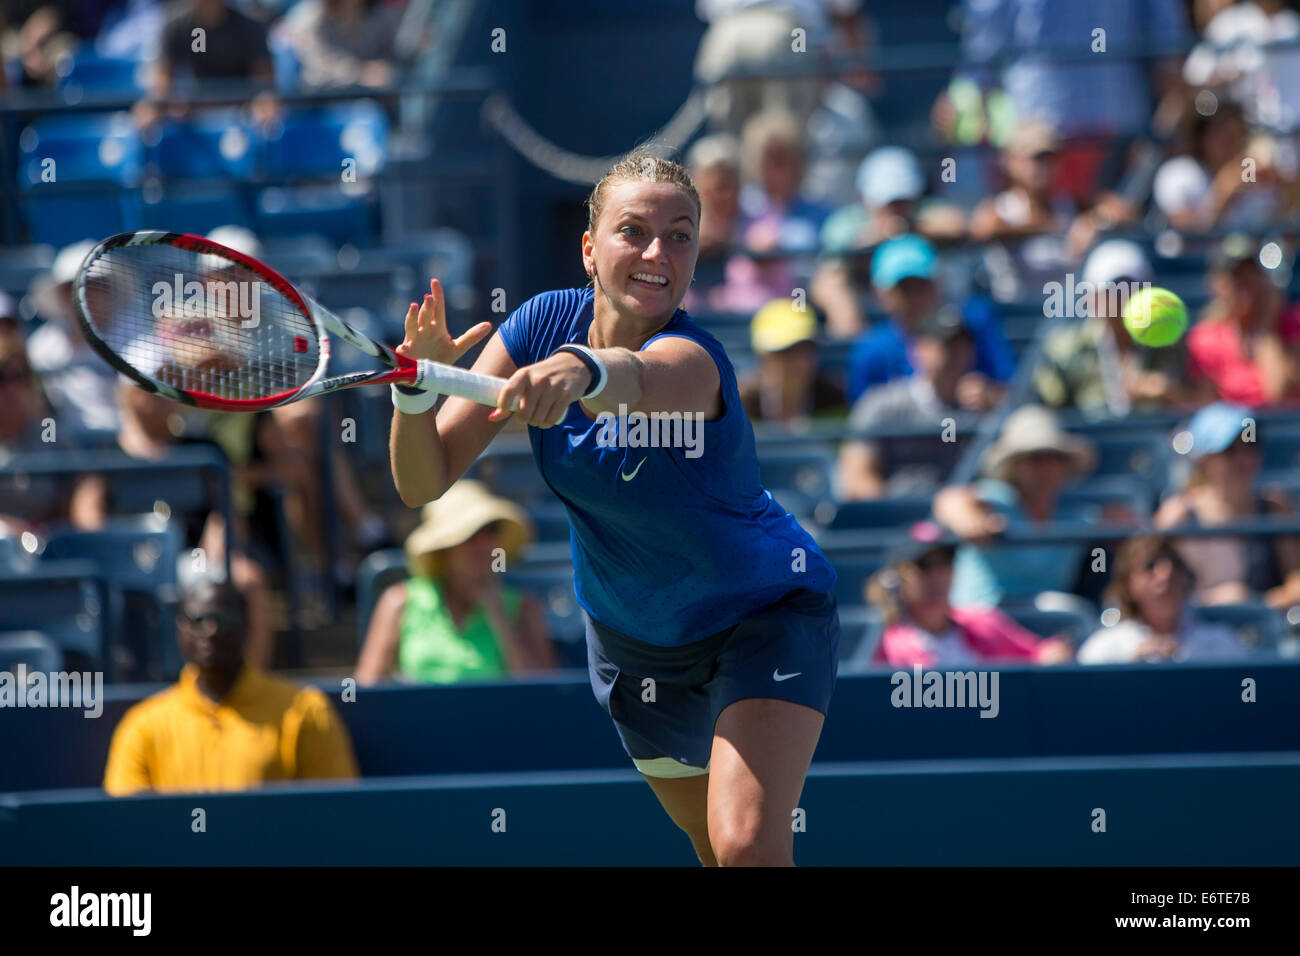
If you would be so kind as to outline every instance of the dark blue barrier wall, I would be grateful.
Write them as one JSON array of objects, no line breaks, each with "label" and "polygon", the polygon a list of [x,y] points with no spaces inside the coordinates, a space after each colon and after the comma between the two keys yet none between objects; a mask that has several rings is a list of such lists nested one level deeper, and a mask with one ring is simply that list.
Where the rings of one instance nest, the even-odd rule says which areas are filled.
[{"label": "dark blue barrier wall", "polygon": [[[991,757],[1300,750],[1300,664],[1253,663],[1233,666],[1098,667],[1002,670],[999,681],[1000,713],[995,719],[980,718],[976,710],[893,708],[889,673],[840,678],[815,759],[819,762]],[[595,702],[585,676],[555,681],[444,687],[392,686],[359,690],[356,702],[340,703],[338,682],[321,682],[350,730],[365,776],[626,768],[629,764],[610,721]],[[99,785],[112,731],[126,708],[156,688],[108,687],[103,717],[88,720],[74,710],[0,709],[0,792]],[[1242,703],[1242,680],[1254,678],[1258,702]]]},{"label": "dark blue barrier wall", "polygon": [[[687,865],[695,862],[685,836],[674,828],[633,770],[373,781],[354,787],[276,787],[261,793],[113,799],[86,792],[0,795],[0,865]],[[1294,811],[1300,784],[1300,755],[1261,755],[1087,758],[816,766],[810,774],[801,803],[807,828],[796,836],[796,860],[808,865],[1300,865],[1300,824]],[[1092,831],[1093,808],[1106,810],[1106,833]],[[194,808],[206,812],[206,833],[191,831]],[[492,831],[493,813],[505,810],[505,832]]]}]

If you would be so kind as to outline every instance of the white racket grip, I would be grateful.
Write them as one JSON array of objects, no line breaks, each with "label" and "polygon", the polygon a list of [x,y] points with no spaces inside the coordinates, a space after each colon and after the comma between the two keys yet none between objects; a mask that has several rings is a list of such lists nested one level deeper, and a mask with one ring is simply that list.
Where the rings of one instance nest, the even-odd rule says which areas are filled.
[{"label": "white racket grip", "polygon": [[474,372],[426,359],[418,359],[417,364],[417,375],[409,386],[441,394],[458,396],[491,407],[495,407],[500,390],[506,383],[505,379]]}]

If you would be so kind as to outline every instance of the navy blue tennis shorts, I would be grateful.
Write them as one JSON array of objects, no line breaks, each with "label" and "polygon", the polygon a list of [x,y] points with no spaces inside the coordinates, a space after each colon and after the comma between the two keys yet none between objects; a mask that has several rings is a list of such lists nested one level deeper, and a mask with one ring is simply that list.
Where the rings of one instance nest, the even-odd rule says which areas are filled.
[{"label": "navy blue tennis shorts", "polygon": [[628,637],[586,616],[589,675],[596,698],[614,722],[626,750],[639,771],[651,777],[681,777],[707,773],[716,719],[731,702],[753,698],[772,698],[801,704],[826,714],[835,681],[840,632],[835,595],[800,588],[727,629],[690,644],[664,648]]}]

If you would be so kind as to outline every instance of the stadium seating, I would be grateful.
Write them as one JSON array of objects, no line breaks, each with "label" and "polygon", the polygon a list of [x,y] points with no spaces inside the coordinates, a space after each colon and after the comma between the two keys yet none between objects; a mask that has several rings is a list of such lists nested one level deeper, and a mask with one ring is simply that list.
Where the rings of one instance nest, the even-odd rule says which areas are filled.
[{"label": "stadium seating", "polygon": [[65,656],[65,666],[74,669],[103,669],[107,680],[114,679],[115,661],[111,653],[109,623],[106,619],[112,591],[95,564],[88,561],[50,561],[18,574],[0,574],[0,631],[37,631],[53,642]]},{"label": "stadium seating", "polygon": [[29,672],[50,673],[61,669],[64,661],[63,652],[58,645],[41,631],[0,631],[0,672],[12,674],[16,672],[19,665],[25,666]]},{"label": "stadium seating", "polygon": [[1157,495],[1165,490],[1169,479],[1168,471],[1171,446],[1167,436],[1157,433],[1153,434],[1095,436],[1093,440],[1097,450],[1097,468],[1089,480],[1119,476],[1130,476],[1138,478],[1145,484],[1148,495]]},{"label": "stadium seating", "polygon": [[132,519],[118,519],[101,531],[87,532],[67,531],[51,535],[42,554],[42,562],[58,562],[69,559],[85,559],[94,565],[98,576],[112,588],[107,625],[119,666],[119,679],[156,680],[174,677],[182,666],[175,640],[173,617],[176,599],[177,565],[183,547],[180,528],[151,514]]},{"label": "stadium seating", "polygon": [[[907,528],[913,523],[930,519],[933,499],[929,497],[898,497],[863,501],[844,502],[837,505],[833,515],[825,524],[827,531],[878,531],[884,544],[906,535]],[[866,543],[865,538],[858,538],[862,543]]]},{"label": "stadium seating", "polygon": [[792,452],[769,452],[759,457],[759,471],[763,485],[782,506],[797,516],[813,516],[819,505],[830,502],[835,464],[835,455],[829,448]]},{"label": "stadium seating", "polygon": [[77,55],[64,58],[57,66],[59,77],[59,88],[70,102],[75,102],[85,91],[92,91],[103,96],[137,96],[145,91],[144,75],[148,65],[133,60],[113,57],[101,57],[91,53],[79,51]]},{"label": "stadium seating", "polygon": [[156,135],[157,140],[148,151],[148,161],[158,174],[168,179],[201,180],[221,179],[233,182],[251,179],[258,173],[257,164],[260,139],[256,127],[245,120],[239,110],[224,110],[202,111],[185,121],[165,120]]},{"label": "stadium seating", "polygon": [[1264,653],[1277,651],[1287,633],[1286,621],[1282,614],[1262,603],[1233,603],[1196,607],[1195,612],[1197,618],[1208,623],[1216,623],[1230,627],[1247,646]]},{"label": "stadium seating", "polygon": [[1079,645],[1098,629],[1099,622],[1095,614],[1090,617],[1077,611],[1067,610],[1046,610],[1035,608],[1018,608],[1012,607],[1004,609],[1011,618],[1022,627],[1043,638],[1059,636]]},{"label": "stadium seating", "polygon": [[104,237],[134,226],[135,193],[143,167],[144,151],[129,116],[124,113],[40,117],[23,130],[19,138],[20,188],[23,194],[23,209],[32,241],[60,246],[89,237]]}]

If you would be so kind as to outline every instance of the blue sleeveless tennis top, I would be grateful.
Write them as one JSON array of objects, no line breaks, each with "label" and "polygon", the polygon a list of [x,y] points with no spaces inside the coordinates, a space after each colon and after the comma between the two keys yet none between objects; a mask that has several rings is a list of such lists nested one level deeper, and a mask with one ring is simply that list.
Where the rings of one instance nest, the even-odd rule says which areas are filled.
[{"label": "blue sleeveless tennis top", "polygon": [[[645,343],[673,335],[694,340],[712,356],[720,372],[723,416],[710,422],[692,419],[686,427],[633,413],[590,420],[576,401],[561,424],[549,429],[529,428],[532,450],[543,478],[568,509],[577,601],[596,621],[648,644],[677,647],[713,635],[801,588],[821,592],[833,590],[835,573],[810,535],[761,486],[752,427],[740,401],[734,369],[717,340],[679,309],[669,323]],[[542,293],[520,306],[499,328],[505,346],[518,368],[543,360],[565,343],[585,344],[593,317],[593,292],[587,288]]]}]

